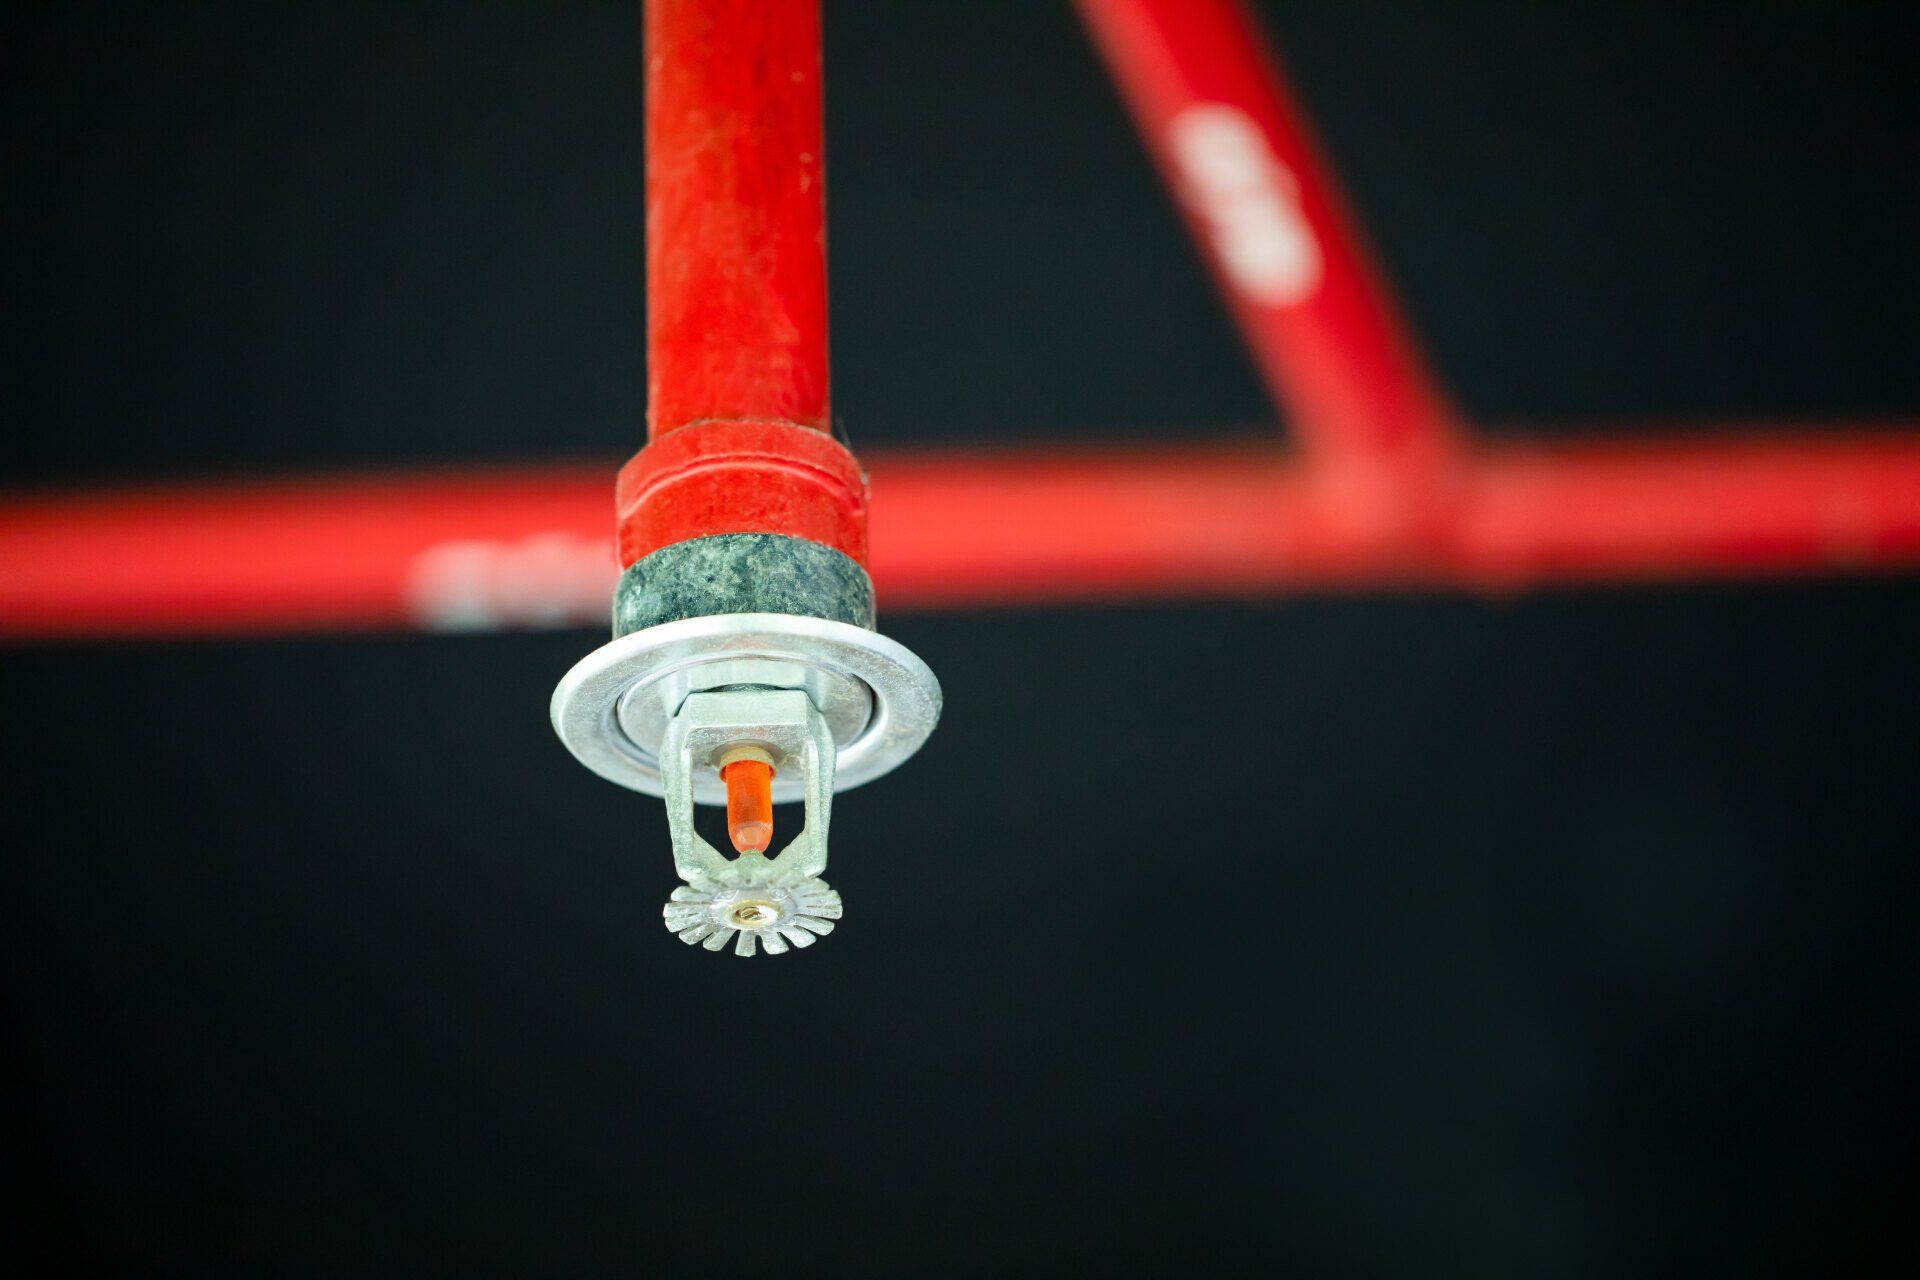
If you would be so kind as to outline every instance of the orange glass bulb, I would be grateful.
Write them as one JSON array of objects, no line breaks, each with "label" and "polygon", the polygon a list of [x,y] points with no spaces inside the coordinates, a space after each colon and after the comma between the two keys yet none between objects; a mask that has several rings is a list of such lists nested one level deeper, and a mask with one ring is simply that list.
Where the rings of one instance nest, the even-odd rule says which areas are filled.
[{"label": "orange glass bulb", "polygon": [[727,790],[727,812],[729,837],[737,852],[764,852],[771,842],[773,831],[771,783],[774,773],[772,766],[759,760],[741,759],[724,765],[719,772]]}]

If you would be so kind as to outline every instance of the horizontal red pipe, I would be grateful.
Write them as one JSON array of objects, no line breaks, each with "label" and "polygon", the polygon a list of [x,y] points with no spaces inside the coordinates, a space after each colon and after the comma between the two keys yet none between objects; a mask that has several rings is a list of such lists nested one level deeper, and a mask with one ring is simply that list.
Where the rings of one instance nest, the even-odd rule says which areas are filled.
[{"label": "horizontal red pipe", "polygon": [[874,570],[890,605],[949,606],[1089,599],[1256,597],[1300,590],[1430,585],[1506,591],[1543,583],[1594,583],[1822,573],[1920,564],[1920,433],[1732,435],[1653,442],[1492,446],[1467,459],[1433,518],[1413,528],[1383,527],[1352,507],[1352,491],[1259,446],[1153,451],[1069,452],[888,460],[875,468]]},{"label": "horizontal red pipe", "polygon": [[1282,71],[1251,17],[1238,0],[1078,0],[1078,6],[1232,311],[1269,388],[1312,458],[1365,478],[1422,483],[1456,448],[1454,415],[1406,328]]},{"label": "horizontal red pipe", "polygon": [[[1344,489],[1319,483],[1270,445],[896,454],[874,460],[874,579],[887,608],[1260,596],[1292,591],[1425,585],[1504,590],[1546,583],[1595,583],[1824,573],[1920,566],[1920,434],[1829,433],[1621,443],[1491,447],[1469,461],[1442,512],[1415,535],[1384,537],[1376,523],[1351,518]],[[12,637],[193,635],[384,628],[484,628],[605,623],[614,571],[602,465],[509,472],[164,486],[0,499],[0,635]]]},{"label": "horizontal red pipe", "polygon": [[1513,447],[1488,451],[1466,475],[1469,487],[1448,528],[1451,577],[1497,587],[1546,582],[1681,580],[1697,577],[1836,572],[1920,564],[1920,435],[1833,435],[1631,441],[1617,438],[1564,447]]},{"label": "horizontal red pipe", "polygon": [[613,576],[607,466],[507,471],[162,485],[0,500],[0,635],[118,635],[233,633],[572,623],[607,613]]}]

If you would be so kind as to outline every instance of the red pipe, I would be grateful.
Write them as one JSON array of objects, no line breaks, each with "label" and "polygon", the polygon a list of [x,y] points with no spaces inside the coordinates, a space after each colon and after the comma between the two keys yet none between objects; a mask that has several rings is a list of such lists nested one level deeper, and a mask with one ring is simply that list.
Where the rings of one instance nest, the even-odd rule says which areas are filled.
[{"label": "red pipe", "polygon": [[820,26],[818,0],[645,0],[649,443],[621,473],[616,497],[619,559],[624,566],[674,542],[717,534],[761,531],[811,539],[865,561],[867,491],[853,455],[830,436]]},{"label": "red pipe", "polygon": [[1496,589],[1544,582],[1643,581],[1849,571],[1920,564],[1920,435],[1843,434],[1681,438],[1652,443],[1614,439],[1550,447],[1511,446],[1488,451],[1466,474],[1467,491],[1451,523],[1449,555],[1455,579]]},{"label": "red pipe", "polygon": [[874,468],[878,538],[872,568],[891,605],[954,607],[1075,600],[1261,597],[1302,590],[1441,586],[1505,592],[1542,584],[1591,584],[1827,573],[1920,566],[1920,434],[1825,434],[1695,437],[1661,442],[1497,445],[1463,461],[1453,500],[1429,521],[1389,537],[1350,516],[1343,495],[1268,447],[957,455],[886,460]]},{"label": "red pipe", "polygon": [[[1426,585],[1508,590],[1534,585],[1830,573],[1920,567],[1920,436],[1832,432],[1649,443],[1494,447],[1463,465],[1456,506],[1402,541],[1362,535],[1327,489],[1268,445],[1114,451],[974,452],[886,456],[874,465],[880,521],[871,569],[890,606],[953,608],[1070,601],[1270,596],[1289,591]],[[605,622],[614,564],[605,530],[603,469],[586,468],[144,488],[0,500],[0,637],[125,637],[392,628],[476,629]],[[142,547],[137,574],[121,554],[129,544]]]},{"label": "red pipe", "polygon": [[427,626],[489,628],[607,618],[614,571],[605,516],[605,468],[583,468],[146,486],[86,493],[15,497],[0,504],[0,634],[129,636],[331,631]]},{"label": "red pipe", "polygon": [[647,0],[644,8],[647,180],[648,415],[652,439],[707,420],[752,419],[829,430],[829,411],[820,22],[814,0]]},{"label": "red pipe", "polygon": [[1409,335],[1281,71],[1252,20],[1235,0],[1077,0],[1078,6],[1241,328],[1271,393],[1315,460],[1340,465],[1333,475],[1405,481],[1401,488],[1420,485],[1452,454],[1457,441],[1453,413]]}]

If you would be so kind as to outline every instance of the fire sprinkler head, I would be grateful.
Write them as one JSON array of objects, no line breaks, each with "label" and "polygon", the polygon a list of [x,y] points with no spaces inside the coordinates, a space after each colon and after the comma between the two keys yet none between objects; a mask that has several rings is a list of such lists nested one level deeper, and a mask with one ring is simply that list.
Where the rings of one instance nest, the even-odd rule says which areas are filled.
[{"label": "fire sprinkler head", "polygon": [[[664,908],[665,923],[684,941],[717,951],[733,940],[736,954],[781,953],[828,933],[841,913],[840,896],[818,877],[825,870],[832,795],[887,773],[911,756],[932,732],[942,706],[939,684],[927,666],[900,644],[866,628],[827,619],[781,614],[728,614],[679,619],[621,636],[583,659],[559,683],[550,708],[556,733],[579,760],[612,782],[665,799],[676,870],[685,882]],[[728,805],[732,857],[713,847],[694,830],[694,804]],[[774,835],[771,806],[778,799],[804,802],[803,827],[777,855],[765,855]]]}]

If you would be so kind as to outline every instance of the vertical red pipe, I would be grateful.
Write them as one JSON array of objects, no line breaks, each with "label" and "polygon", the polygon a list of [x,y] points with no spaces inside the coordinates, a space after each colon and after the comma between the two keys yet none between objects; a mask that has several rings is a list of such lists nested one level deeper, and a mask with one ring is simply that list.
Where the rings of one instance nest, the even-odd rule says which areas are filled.
[{"label": "vertical red pipe", "polygon": [[1281,71],[1250,17],[1236,0],[1077,0],[1079,8],[1222,289],[1271,393],[1287,413],[1313,460],[1342,467],[1347,474],[1396,475],[1417,485],[1453,452],[1454,417],[1406,330]]},{"label": "vertical red pipe", "polygon": [[742,533],[772,533],[819,542],[865,563],[867,514],[865,478],[847,449],[830,436],[819,0],[645,0],[649,414],[649,444],[621,472],[617,496],[619,559],[627,566],[668,545],[698,537]]},{"label": "vertical red pipe", "polygon": [[820,23],[817,0],[648,0],[645,6],[649,423],[652,438],[710,419],[753,419],[829,429]]}]

